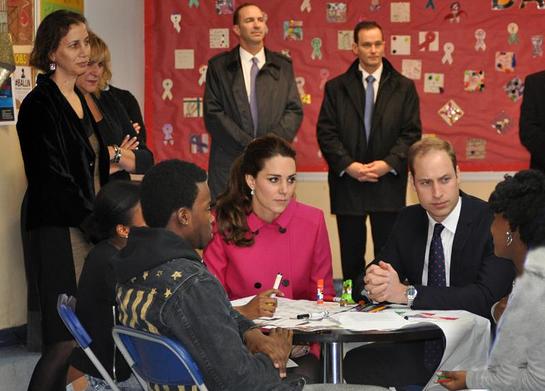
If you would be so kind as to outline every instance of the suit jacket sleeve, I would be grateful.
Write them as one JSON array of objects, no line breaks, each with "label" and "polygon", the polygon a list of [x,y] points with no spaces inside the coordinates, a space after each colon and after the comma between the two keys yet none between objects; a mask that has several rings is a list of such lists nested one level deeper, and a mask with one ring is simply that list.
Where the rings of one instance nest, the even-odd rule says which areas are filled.
[{"label": "suit jacket sleeve", "polygon": [[525,146],[530,153],[537,156],[543,154],[543,149],[545,146],[545,122],[543,122],[543,113],[542,111],[544,106],[539,104],[543,98],[543,89],[545,86],[545,77],[538,79],[536,75],[530,75],[525,79],[523,100],[521,106],[519,125],[520,128],[519,133],[521,143]]},{"label": "suit jacket sleeve", "polygon": [[317,138],[321,151],[331,170],[339,176],[354,160],[350,155],[344,146],[339,136],[340,129],[338,129],[337,111],[336,110],[338,90],[336,92],[337,85],[334,85],[330,82],[326,82],[324,97],[318,118],[317,129]]},{"label": "suit jacket sleeve", "polygon": [[224,105],[224,95],[221,90],[221,70],[217,69],[214,63],[209,62],[206,77],[206,86],[204,96],[204,120],[207,129],[216,143],[232,154],[237,154],[248,144],[252,141],[252,136],[239,127],[231,117],[227,115]]},{"label": "suit jacket sleeve", "polygon": [[[467,238],[461,249],[455,251],[453,247],[450,272],[450,287],[428,287],[421,284],[424,251],[418,252],[414,248],[425,249],[427,226],[427,220],[422,220],[420,226],[415,220],[414,215],[400,215],[385,246],[377,259],[373,263],[383,260],[391,264],[398,274],[401,282],[405,282],[416,287],[418,294],[413,304],[412,309],[461,310],[465,310],[489,319],[491,318],[490,309],[495,302],[509,293],[514,276],[513,264],[509,261],[495,256],[493,252],[493,244],[490,229],[491,216],[488,210],[471,208],[468,212],[478,216],[469,227],[459,225],[457,230],[470,229],[466,234]],[[417,235],[410,235],[411,231],[422,231]]]},{"label": "suit jacket sleeve", "polygon": [[409,147],[415,142],[419,140],[421,136],[422,129],[420,117],[419,98],[414,83],[410,80],[410,84],[407,90],[403,106],[404,107],[402,125],[399,136],[393,145],[388,154],[383,160],[387,162],[392,168],[398,172],[403,170],[407,170],[407,155]]},{"label": "suit jacket sleeve", "polygon": [[294,138],[301,124],[303,117],[303,112],[302,105],[296,86],[292,65],[289,62],[289,66],[285,68],[286,72],[282,73],[280,77],[285,77],[288,81],[288,93],[287,100],[282,117],[277,125],[271,129],[271,133],[291,142]]}]

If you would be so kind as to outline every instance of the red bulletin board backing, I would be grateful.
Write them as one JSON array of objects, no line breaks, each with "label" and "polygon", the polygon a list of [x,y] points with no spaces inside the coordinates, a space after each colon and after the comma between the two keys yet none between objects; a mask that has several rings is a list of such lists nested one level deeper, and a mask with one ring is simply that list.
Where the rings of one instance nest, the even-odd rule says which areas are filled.
[{"label": "red bulletin board backing", "polygon": [[[394,1],[366,0],[335,2],[320,0],[254,0],[267,15],[268,33],[265,44],[271,50],[290,53],[304,106],[304,119],[295,142],[299,171],[327,171],[327,165],[320,155],[315,132],[325,81],[344,72],[355,58],[350,48],[354,24],[362,20],[377,20],[384,28],[386,45],[385,55],[399,71],[414,79],[420,97],[423,132],[446,138],[454,144],[462,171],[496,171],[517,170],[528,167],[528,154],[518,140],[518,119],[524,78],[528,74],[545,68],[542,45],[544,32],[545,1],[505,0],[468,0],[455,2],[440,0]],[[204,127],[202,98],[204,93],[204,72],[208,59],[222,51],[235,47],[238,42],[232,31],[232,10],[238,3],[228,0],[146,0],[145,40],[146,58],[146,98],[145,113],[150,142],[158,160],[177,158],[193,161],[206,168],[210,138]]]}]

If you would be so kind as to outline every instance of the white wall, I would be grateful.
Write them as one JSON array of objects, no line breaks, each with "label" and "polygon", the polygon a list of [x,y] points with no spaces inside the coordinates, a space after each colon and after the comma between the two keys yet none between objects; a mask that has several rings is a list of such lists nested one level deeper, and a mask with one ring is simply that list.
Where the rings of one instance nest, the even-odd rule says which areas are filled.
[{"label": "white wall", "polygon": [[[0,330],[21,325],[26,323],[26,288],[23,259],[20,238],[20,205],[26,186],[26,181],[15,126],[0,126],[0,154],[2,163],[0,165]],[[131,91],[143,105],[144,95],[144,0],[87,0],[85,6],[85,13],[90,25],[109,46],[112,53],[113,71],[113,84]]]},{"label": "white wall", "polygon": [[92,30],[105,41],[110,50],[112,58],[112,84],[118,87],[129,90],[135,95],[139,102],[143,112],[144,93],[144,0],[86,0],[85,5],[85,15]]}]

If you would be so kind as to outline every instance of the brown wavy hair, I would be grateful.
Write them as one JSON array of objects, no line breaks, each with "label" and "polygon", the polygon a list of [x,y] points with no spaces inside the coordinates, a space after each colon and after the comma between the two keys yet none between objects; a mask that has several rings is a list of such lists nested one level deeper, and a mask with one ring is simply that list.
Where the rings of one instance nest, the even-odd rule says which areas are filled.
[{"label": "brown wavy hair", "polygon": [[247,217],[252,211],[252,201],[251,190],[245,180],[245,175],[250,175],[255,178],[263,168],[267,160],[277,156],[288,157],[295,160],[296,153],[289,143],[277,136],[269,135],[253,140],[246,148],[242,156],[236,159],[231,168],[227,190],[218,197],[216,209],[216,221],[219,233],[227,243],[232,243],[240,247],[248,247],[254,244],[255,234],[248,228]]}]

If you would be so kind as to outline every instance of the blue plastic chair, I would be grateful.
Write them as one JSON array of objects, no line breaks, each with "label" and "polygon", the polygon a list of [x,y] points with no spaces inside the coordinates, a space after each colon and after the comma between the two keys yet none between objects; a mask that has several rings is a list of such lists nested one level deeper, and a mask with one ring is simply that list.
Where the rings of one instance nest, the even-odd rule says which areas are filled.
[{"label": "blue plastic chair", "polygon": [[75,309],[76,299],[70,295],[70,297],[65,294],[61,294],[58,296],[57,307],[57,311],[63,322],[72,335],[96,368],[113,391],[119,391],[118,387],[107,371],[92,351],[89,346],[93,341],[75,314]]},{"label": "blue plastic chair", "polygon": [[180,385],[189,386],[196,385],[200,391],[207,391],[200,371],[189,352],[177,342],[167,337],[120,326],[113,326],[113,339],[142,386],[146,386],[150,383],[161,385],[170,385],[175,386]]}]

